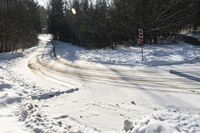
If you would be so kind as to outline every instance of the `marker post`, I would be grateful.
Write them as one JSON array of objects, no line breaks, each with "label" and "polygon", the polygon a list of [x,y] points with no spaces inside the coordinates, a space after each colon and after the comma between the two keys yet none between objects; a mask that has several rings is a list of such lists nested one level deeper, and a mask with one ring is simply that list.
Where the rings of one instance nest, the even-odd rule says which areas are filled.
[{"label": "marker post", "polygon": [[139,29],[139,44],[141,48],[142,61],[144,61],[144,37],[143,30],[141,29]]}]

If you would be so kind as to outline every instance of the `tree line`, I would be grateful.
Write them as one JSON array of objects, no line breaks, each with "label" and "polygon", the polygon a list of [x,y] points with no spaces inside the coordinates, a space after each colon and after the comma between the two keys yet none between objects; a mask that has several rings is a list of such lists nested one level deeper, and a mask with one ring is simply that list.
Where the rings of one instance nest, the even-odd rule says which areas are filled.
[{"label": "tree line", "polygon": [[[137,43],[138,33],[138,29],[143,29],[144,33],[145,43],[157,43],[164,40],[175,40],[177,33],[184,29],[192,29],[197,30],[200,25],[200,1],[198,0],[130,0],[96,0],[95,2],[91,0],[51,0],[48,9],[49,18],[48,21],[48,26],[49,32],[54,35],[54,39],[58,39],[64,41],[68,41],[76,43],[81,46],[88,47],[96,48],[101,47],[113,47],[113,45],[121,44],[130,45]],[[76,15],[71,12],[72,8],[76,10]]]},{"label": "tree line", "polygon": [[[138,34],[138,29],[143,29],[144,33],[145,43],[159,43],[164,40],[175,40],[177,33],[185,29],[192,29],[196,32],[200,25],[200,0],[164,0],[166,1],[158,0],[95,0],[97,1],[89,0],[50,0],[50,2],[47,9],[40,6],[38,4],[35,0],[0,0],[0,53],[5,52],[28,48],[37,45],[38,41],[37,34],[41,32],[42,27],[48,26],[49,33],[53,34],[54,38],[63,41],[72,42],[80,46],[94,48],[109,47],[113,47],[117,45],[130,45],[137,44]],[[72,9],[76,9],[76,14],[72,14]]]},{"label": "tree line", "polygon": [[40,12],[39,8],[38,3],[33,0],[0,0],[0,53],[5,52],[13,51],[19,49],[24,49],[37,45],[38,41],[37,37],[37,33],[41,32],[41,21]]}]

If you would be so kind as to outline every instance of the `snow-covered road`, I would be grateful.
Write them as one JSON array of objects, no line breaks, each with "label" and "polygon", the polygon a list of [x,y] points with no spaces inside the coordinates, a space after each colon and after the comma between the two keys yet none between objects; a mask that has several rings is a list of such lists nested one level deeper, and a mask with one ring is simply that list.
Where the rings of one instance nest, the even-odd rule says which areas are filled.
[{"label": "snow-covered road", "polygon": [[[198,101],[200,97],[200,84],[199,80],[200,70],[199,64],[183,65],[179,68],[179,66],[163,67],[151,67],[144,69],[136,69],[124,67],[120,68],[116,68],[108,65],[95,66],[91,66],[88,64],[69,64],[56,58],[52,58],[50,55],[45,53],[45,57],[44,55],[37,56],[37,58],[33,58],[29,65],[38,72],[46,75],[50,79],[56,81],[61,84],[65,84],[67,80],[68,84],[77,86],[80,90],[74,94],[68,96],[68,99],[64,96],[54,100],[55,103],[52,106],[52,100],[49,100],[49,105],[44,111],[54,115],[51,117],[60,117],[58,116],[53,116],[59,114],[70,117],[71,119],[75,120],[84,125],[91,127],[100,131],[114,131],[122,129],[123,120],[127,118],[136,119],[140,119],[149,114],[152,114],[161,110],[170,108],[177,109],[185,113],[199,113],[200,109],[200,105],[195,101]],[[64,119],[62,123],[69,123],[69,122]],[[58,104],[60,101],[64,101],[64,103]],[[71,106],[73,109],[68,110]],[[191,67],[194,70],[190,70]],[[57,109],[53,108],[56,106]],[[48,100],[44,102],[47,103]]]},{"label": "snow-covered road", "polygon": [[[25,126],[37,132],[77,132],[91,133],[98,132],[124,132],[123,128],[124,120],[128,119],[133,122],[134,127],[130,133],[136,133],[173,132],[192,132],[196,133],[200,132],[200,105],[198,102],[200,99],[200,63],[165,66],[151,67],[119,67],[102,64],[94,64],[83,61],[73,63],[69,63],[63,59],[53,58],[50,54],[51,46],[46,46],[48,39],[41,41],[40,46],[31,50],[27,51],[26,56],[17,58],[3,63],[3,68],[7,67],[9,75],[4,78],[5,82],[10,82],[11,87],[7,86],[13,95],[16,93],[21,93],[15,97],[20,99],[17,103],[15,109],[3,108],[16,112],[18,119],[24,122]],[[1,102],[12,107],[13,103],[9,104],[2,101],[11,97],[6,95],[5,98],[0,97]],[[15,83],[19,87],[13,88]],[[7,73],[3,69],[0,69],[2,72]],[[4,118],[0,116],[0,122]],[[19,129],[24,129],[23,125]],[[15,119],[14,114],[11,118]],[[3,93],[11,93],[7,91]],[[4,95],[0,92],[1,96]]]}]

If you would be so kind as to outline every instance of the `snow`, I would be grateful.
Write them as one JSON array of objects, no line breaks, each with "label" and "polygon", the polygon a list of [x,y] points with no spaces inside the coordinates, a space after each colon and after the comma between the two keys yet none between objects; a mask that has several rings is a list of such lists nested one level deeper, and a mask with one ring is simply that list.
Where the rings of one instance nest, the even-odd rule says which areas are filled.
[{"label": "snow", "polygon": [[23,54],[21,53],[3,53],[5,54],[0,54],[0,58],[1,62],[3,60],[7,61],[5,60],[10,60],[18,58],[23,56]]},{"label": "snow", "polygon": [[127,131],[134,129],[133,128],[133,122],[132,121],[127,119],[127,120],[124,121],[124,130]]},{"label": "snow", "polygon": [[196,123],[200,123],[200,118],[199,114],[190,116],[192,115],[190,113],[190,115],[179,112],[179,110],[177,109],[169,109],[171,110],[166,110],[153,115],[149,118],[147,118],[145,124],[144,122],[140,122],[136,124],[134,129],[130,132],[133,133],[137,132],[140,133],[147,133],[145,132],[151,133],[158,132],[167,133],[171,132],[175,133],[182,132],[199,132],[199,128],[198,130],[199,124]]},{"label": "snow", "polygon": [[[28,129],[27,130],[23,124],[23,123],[18,122],[17,118],[15,115],[15,110],[17,110],[17,108],[18,104],[22,101],[23,97],[21,95],[20,91],[16,92],[15,90],[17,89],[21,89],[19,86],[9,79],[10,76],[7,70],[4,68],[6,68],[3,63],[3,66],[1,61],[0,76],[0,115],[0,131],[3,133],[12,133],[16,132],[25,133],[30,132]],[[14,56],[13,54],[12,56]],[[9,59],[11,59],[10,57]]]},{"label": "snow", "polygon": [[144,53],[145,61],[141,61],[141,49],[138,47],[130,47],[126,48],[120,47],[115,50],[108,49],[94,50],[89,50],[68,44],[59,42],[55,42],[57,56],[60,60],[69,61],[68,63],[75,63],[79,61],[94,62],[104,64],[117,65],[124,66],[153,66],[170,65],[174,65],[200,61],[199,59],[200,57],[200,47],[196,46],[193,46],[182,42],[177,44],[165,45],[145,45],[144,49]]},{"label": "snow", "polygon": [[191,37],[198,39],[200,42],[200,33],[195,33],[197,34],[192,33],[189,33],[185,35]]},{"label": "snow", "polygon": [[101,132],[110,133],[144,133],[170,133],[168,132],[196,133],[200,132],[200,105],[198,102],[200,99],[200,84],[199,79],[200,75],[199,50],[199,46],[194,46],[184,43],[169,45],[153,45],[145,47],[145,61],[141,62],[140,48],[136,47],[125,48],[120,47],[115,50],[108,49],[94,50],[89,50],[65,43],[55,42],[57,59],[51,54],[52,48],[51,44],[47,45],[51,38],[51,35],[39,35],[40,42],[39,46],[26,50],[22,53],[8,53],[0,54],[0,130],[2,133],[11,132],[30,132],[41,133],[39,132],[58,133],[70,132],[77,133],[97,133]]}]

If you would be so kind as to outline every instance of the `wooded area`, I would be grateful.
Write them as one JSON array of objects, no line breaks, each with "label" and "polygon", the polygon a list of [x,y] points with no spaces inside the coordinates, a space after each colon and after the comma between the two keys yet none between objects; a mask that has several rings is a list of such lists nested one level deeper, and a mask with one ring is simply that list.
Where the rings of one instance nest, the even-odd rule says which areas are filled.
[{"label": "wooded area", "polygon": [[[114,47],[117,45],[132,45],[137,44],[138,34],[138,29],[144,29],[144,35],[145,43],[159,43],[164,41],[169,42],[175,40],[177,33],[185,29],[192,29],[197,32],[200,25],[200,0],[164,0],[166,1],[158,0],[96,0],[95,2],[91,0],[50,0],[49,4],[46,9],[38,5],[38,3],[34,0],[0,0],[0,52],[5,52],[32,47],[38,43],[37,34],[41,32],[47,26],[49,33],[53,34],[54,38],[63,41],[72,42],[81,46],[93,48]],[[71,13],[73,8],[76,14]]]},{"label": "wooded area", "polygon": [[[64,41],[77,42],[80,46],[96,48],[103,47],[108,47],[119,44],[128,45],[132,45],[137,43],[138,31],[139,28],[144,30],[145,43],[158,43],[161,41],[174,41],[176,37],[177,33],[184,29],[193,29],[193,31],[197,30],[200,24],[200,1],[198,0],[130,0],[96,0],[96,2],[89,0],[69,0],[65,1],[59,0],[51,0],[50,4],[48,7],[49,14],[49,18],[48,22],[49,32],[54,35],[54,39],[58,39]],[[76,10],[76,14],[73,14],[70,10],[74,8]]]},{"label": "wooded area", "polygon": [[13,51],[19,49],[23,49],[31,47],[37,45],[38,42],[37,35],[40,31],[41,33],[41,24],[39,8],[38,3],[33,0],[0,0],[0,53],[2,52],[6,52]]}]

